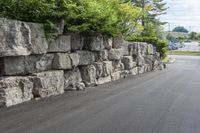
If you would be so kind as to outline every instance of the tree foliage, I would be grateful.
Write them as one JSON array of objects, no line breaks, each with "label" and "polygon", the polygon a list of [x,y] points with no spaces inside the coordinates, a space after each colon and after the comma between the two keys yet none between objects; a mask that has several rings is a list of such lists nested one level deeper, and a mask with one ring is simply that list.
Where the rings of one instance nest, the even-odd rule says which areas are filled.
[{"label": "tree foliage", "polygon": [[161,15],[166,14],[166,9],[167,11],[166,3],[163,1],[165,0],[132,0],[133,3],[137,6],[141,8],[142,8],[143,14],[142,19],[141,17],[141,22],[144,30],[143,31],[140,35],[132,35],[127,38],[128,40],[135,41],[143,41],[148,42],[154,44],[157,48],[157,49],[161,54],[161,56],[165,57],[165,53],[167,49],[167,44],[166,39],[164,36],[164,32],[162,26],[162,25],[166,23],[160,21],[160,19],[159,19]]},{"label": "tree foliage", "polygon": [[0,17],[11,19],[15,19],[30,22],[35,22],[44,24],[47,35],[52,32],[56,32],[57,28],[57,24],[62,21],[65,25],[65,31],[74,32],[86,35],[98,35],[100,34],[106,36],[117,36],[122,35],[126,37],[137,36],[162,38],[162,31],[160,27],[161,23],[159,19],[160,15],[164,14],[166,9],[163,0],[99,0],[0,0]]},{"label": "tree foliage", "polygon": [[77,32],[85,34],[101,34],[111,36],[117,36],[121,34],[126,35],[139,30],[142,28],[138,22],[139,19],[142,14],[141,9],[133,5],[129,1],[119,0],[0,0],[0,17],[3,17],[11,19],[15,19],[25,21],[37,22],[45,24],[47,27],[47,29],[51,29],[55,28],[56,23],[62,20],[65,20],[65,26],[68,31]]},{"label": "tree foliage", "polygon": [[173,31],[175,32],[179,32],[188,33],[189,31],[185,28],[182,26],[178,26],[174,28]]}]

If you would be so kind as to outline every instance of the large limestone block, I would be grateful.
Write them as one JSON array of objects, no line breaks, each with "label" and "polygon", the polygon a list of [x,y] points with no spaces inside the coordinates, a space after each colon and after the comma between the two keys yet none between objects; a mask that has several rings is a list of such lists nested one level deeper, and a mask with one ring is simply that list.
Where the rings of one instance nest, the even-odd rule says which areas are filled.
[{"label": "large limestone block", "polygon": [[125,70],[129,70],[133,68],[134,67],[136,67],[137,63],[135,62],[133,62],[133,57],[131,56],[124,56],[122,60],[122,62],[124,65]]},{"label": "large limestone block", "polygon": [[104,37],[103,40],[103,42],[105,49],[110,50],[112,48],[113,44],[113,39]]},{"label": "large limestone block", "polygon": [[96,57],[94,53],[89,51],[79,51],[77,52],[80,58],[79,61],[79,65],[88,65],[94,63],[96,59]]},{"label": "large limestone block", "polygon": [[159,61],[161,60],[161,58],[160,53],[156,52],[154,56],[155,59]]},{"label": "large limestone block", "polygon": [[145,64],[145,60],[144,55],[143,57],[140,53],[139,56],[138,54],[136,58],[137,64],[137,66],[143,66]]},{"label": "large limestone block", "polygon": [[100,61],[107,61],[108,59],[108,50],[104,49],[106,50],[101,50],[99,55],[100,59]]},{"label": "large limestone block", "polygon": [[123,57],[123,49],[111,49],[109,52],[109,60],[121,60]]},{"label": "large limestone block", "polygon": [[39,97],[43,98],[55,95],[63,94],[64,92],[64,72],[61,70],[57,70],[59,71],[49,71],[38,73],[33,74],[33,76],[29,78],[33,83],[33,93],[34,97]]},{"label": "large limestone block", "polygon": [[48,52],[67,52],[71,51],[71,36],[67,35],[62,35],[60,36],[55,40],[51,42],[50,42],[48,50]]},{"label": "large limestone block", "polygon": [[103,61],[103,71],[102,76],[105,77],[109,76],[113,71],[112,61]]},{"label": "large limestone block", "polygon": [[121,77],[120,78],[121,74],[121,71],[119,71],[111,73],[111,77],[112,81],[115,81],[120,79]]},{"label": "large limestone block", "polygon": [[44,71],[53,69],[52,68],[52,64],[54,56],[53,54],[45,54],[43,55],[32,55],[28,56],[10,57],[4,57],[0,59],[1,69],[0,74],[3,75],[26,75],[32,73]]},{"label": "large limestone block", "polygon": [[95,86],[97,82],[96,77],[97,77],[96,73],[96,69],[94,65],[89,65],[87,66],[83,66],[80,68],[81,74],[82,79],[86,86]]},{"label": "large limestone block", "polygon": [[70,60],[71,58],[71,63],[72,67],[77,67],[79,64],[79,60],[80,58],[78,53],[71,53],[70,55],[69,53]]},{"label": "large limestone block", "polygon": [[129,55],[132,55],[133,56],[138,54],[138,43],[136,42],[131,43],[133,44],[128,44],[128,51]]},{"label": "large limestone block", "polygon": [[153,67],[152,69],[152,65],[148,64],[146,64],[144,65],[145,69],[144,67],[145,70],[143,71],[148,72],[152,71]]},{"label": "large limestone block", "polygon": [[141,74],[145,73],[145,66],[141,66],[137,68],[139,69],[138,70],[139,74]]},{"label": "large limestone block", "polygon": [[65,77],[64,82],[64,89],[67,90],[83,90],[85,87],[84,83],[82,81],[80,70],[77,68],[72,69],[74,70],[68,70],[64,72],[64,79]]},{"label": "large limestone block", "polygon": [[139,73],[138,67],[135,67],[129,71],[130,75],[134,75],[133,76],[140,74]]},{"label": "large limestone block", "polygon": [[115,72],[119,71],[124,70],[124,64],[120,61],[122,60],[117,60],[112,62],[113,66],[113,72]]},{"label": "large limestone block", "polygon": [[144,42],[140,42],[139,44],[138,42],[138,53],[142,55],[143,56],[145,56],[147,53],[147,48],[148,44]]},{"label": "large limestone block", "polygon": [[97,80],[97,85],[100,85],[111,82],[112,80],[110,75],[106,77],[102,77]]},{"label": "large limestone block", "polygon": [[124,43],[122,46],[123,51],[123,55],[126,56],[132,55],[130,53],[129,55],[128,45],[129,47],[130,43]]},{"label": "large limestone block", "polygon": [[102,77],[103,73],[103,62],[96,62],[92,65],[94,65],[96,69],[96,73],[97,79],[101,77]]},{"label": "large limestone block", "polygon": [[145,64],[149,64],[152,65],[154,61],[154,55],[146,55],[145,57],[144,55]]},{"label": "large limestone block", "polygon": [[120,78],[127,78],[130,74],[128,70],[122,70],[120,74]]},{"label": "large limestone block", "polygon": [[153,55],[154,53],[154,48],[152,44],[148,44],[147,47],[147,54],[149,55]]},{"label": "large limestone block", "polygon": [[47,42],[45,38],[45,34],[43,29],[43,25],[34,23],[29,23],[13,20],[9,20],[0,18],[0,57],[9,56],[18,56],[34,54],[43,54],[47,52],[48,46]]},{"label": "large limestone block", "polygon": [[101,36],[97,36],[95,37],[84,37],[84,45],[83,43],[84,47],[85,50],[94,51],[100,51],[105,48],[104,45],[103,37]]},{"label": "large limestone block", "polygon": [[123,36],[120,36],[118,37],[113,38],[113,48],[117,49],[121,48],[122,44],[123,46],[124,40]]},{"label": "large limestone block", "polygon": [[153,63],[153,68],[151,69],[155,70],[158,69],[160,62],[158,60],[154,60]]},{"label": "large limestone block", "polygon": [[71,47],[72,51],[82,50],[83,48],[83,42],[84,38],[80,35],[76,33],[72,33],[70,34],[71,36]]},{"label": "large limestone block", "polygon": [[54,69],[59,69],[57,70],[61,69],[59,70],[71,69],[72,67],[70,56],[69,57],[68,53],[57,53],[54,55],[53,64],[54,65],[52,65]]},{"label": "large limestone block", "polygon": [[24,77],[2,77],[0,80],[0,106],[7,107],[14,105],[31,100],[33,97],[32,91],[33,89],[33,84],[28,78]]}]

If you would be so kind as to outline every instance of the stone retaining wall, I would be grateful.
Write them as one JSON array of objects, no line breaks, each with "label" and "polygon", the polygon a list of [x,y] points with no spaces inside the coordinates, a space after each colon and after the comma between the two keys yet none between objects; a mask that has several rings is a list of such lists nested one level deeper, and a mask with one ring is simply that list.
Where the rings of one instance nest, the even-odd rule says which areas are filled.
[{"label": "stone retaining wall", "polygon": [[40,24],[27,23],[19,21],[3,19],[0,19],[0,106],[10,106],[25,102],[35,98],[44,98],[56,95],[62,94],[66,91],[73,90],[82,90],[86,87],[99,85],[120,79],[121,78],[125,78],[131,75],[136,75],[163,68],[160,61],[160,56],[154,49],[152,44],[131,42],[125,45],[122,37],[114,38],[103,38],[102,36],[94,37],[82,37],[76,34],[62,35],[58,36],[54,41],[48,42],[44,33],[43,26]]}]

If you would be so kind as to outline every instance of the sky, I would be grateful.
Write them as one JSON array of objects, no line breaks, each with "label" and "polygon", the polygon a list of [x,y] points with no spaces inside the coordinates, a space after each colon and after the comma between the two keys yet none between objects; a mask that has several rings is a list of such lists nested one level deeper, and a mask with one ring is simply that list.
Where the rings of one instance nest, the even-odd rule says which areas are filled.
[{"label": "sky", "polygon": [[[191,32],[192,31],[200,32],[200,0],[165,0],[166,4],[167,2],[167,7],[169,7],[166,15],[161,16],[161,20],[165,22],[169,22],[170,23],[171,31],[174,27],[179,26],[183,26],[188,30]],[[166,24],[165,27],[166,30],[168,30],[168,24]]]}]

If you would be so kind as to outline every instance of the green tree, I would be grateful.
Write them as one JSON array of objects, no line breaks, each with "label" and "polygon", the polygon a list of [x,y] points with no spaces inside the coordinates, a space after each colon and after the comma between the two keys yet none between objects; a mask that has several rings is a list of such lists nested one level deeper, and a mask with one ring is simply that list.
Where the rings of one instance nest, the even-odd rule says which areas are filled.
[{"label": "green tree", "polygon": [[196,32],[191,32],[189,35],[189,39],[193,40],[197,40],[198,38],[198,33]]},{"label": "green tree", "polygon": [[175,32],[179,32],[188,33],[189,31],[185,28],[182,26],[178,26],[176,27],[171,31]]},{"label": "green tree", "polygon": [[125,35],[130,34],[137,31],[141,28],[139,23],[139,19],[141,15],[141,11],[140,8],[133,5],[128,1],[120,0],[0,0],[0,17],[4,17],[10,19],[15,19],[25,21],[43,23],[47,32],[45,33],[50,33],[57,29],[56,25],[60,22],[64,22],[66,31],[77,32],[82,34],[97,35],[101,34],[109,36],[117,36],[122,34]]}]

